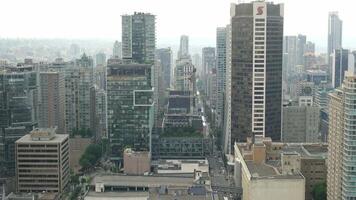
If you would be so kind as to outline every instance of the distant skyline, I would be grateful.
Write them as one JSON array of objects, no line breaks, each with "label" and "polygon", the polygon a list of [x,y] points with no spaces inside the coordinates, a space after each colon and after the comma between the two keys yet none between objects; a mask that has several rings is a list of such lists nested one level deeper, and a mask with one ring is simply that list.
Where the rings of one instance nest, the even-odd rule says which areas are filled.
[{"label": "distant skyline", "polygon": [[[189,35],[191,46],[215,46],[216,28],[228,24],[230,16],[230,3],[238,3],[238,0],[211,0],[207,1],[199,0],[179,0],[175,1],[171,0],[82,0],[33,0],[29,1],[19,0],[3,0],[1,4],[0,21],[1,27],[0,38],[57,38],[80,39],[100,39],[121,40],[121,15],[137,12],[147,12],[156,15],[157,46],[179,44],[180,35]],[[277,0],[273,3],[285,3],[285,14],[284,35],[293,35],[302,34],[307,35],[308,40],[316,43],[318,51],[326,51],[328,14],[331,11],[338,11],[340,17],[343,21],[343,48],[356,48],[356,27],[353,20],[355,17],[354,10],[356,2],[349,0],[328,1],[322,0]]]}]

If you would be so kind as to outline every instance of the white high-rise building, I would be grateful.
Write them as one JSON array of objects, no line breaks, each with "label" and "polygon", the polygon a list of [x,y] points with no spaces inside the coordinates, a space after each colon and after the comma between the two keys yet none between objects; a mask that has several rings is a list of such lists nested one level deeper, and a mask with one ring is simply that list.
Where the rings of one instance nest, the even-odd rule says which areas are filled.
[{"label": "white high-rise building", "polygon": [[342,21],[339,17],[338,12],[337,12],[333,11],[335,12],[330,12],[328,18],[328,48],[327,55],[328,53],[329,72],[329,77],[331,78],[331,64],[332,58],[331,60],[331,55],[335,49],[339,49],[342,48]]}]

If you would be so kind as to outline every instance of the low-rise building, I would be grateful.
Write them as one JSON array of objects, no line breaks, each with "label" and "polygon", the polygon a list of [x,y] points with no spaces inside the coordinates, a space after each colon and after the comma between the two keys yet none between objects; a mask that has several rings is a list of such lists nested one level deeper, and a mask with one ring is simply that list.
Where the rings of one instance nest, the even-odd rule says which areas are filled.
[{"label": "low-rise building", "polygon": [[327,144],[310,143],[306,144],[298,143],[290,143],[272,142],[271,138],[256,137],[247,139],[247,143],[235,143],[235,180],[237,187],[242,187],[243,191],[243,200],[276,199],[312,200],[312,189],[318,184],[326,182],[326,166],[325,162],[327,155]]},{"label": "low-rise building", "polygon": [[129,148],[124,150],[124,173],[130,175],[142,175],[150,172],[151,162],[151,156],[150,152],[146,151],[133,151],[133,150]]}]

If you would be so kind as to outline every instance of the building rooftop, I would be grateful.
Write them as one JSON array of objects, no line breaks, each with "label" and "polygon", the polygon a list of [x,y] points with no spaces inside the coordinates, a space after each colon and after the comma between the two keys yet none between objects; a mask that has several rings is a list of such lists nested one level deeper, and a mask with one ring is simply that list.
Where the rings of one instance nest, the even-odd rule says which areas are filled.
[{"label": "building rooftop", "polygon": [[106,186],[122,186],[137,187],[158,187],[162,185],[171,186],[186,186],[186,187],[190,186],[194,184],[194,179],[190,177],[184,177],[162,176],[140,176],[118,175],[98,175],[93,178],[93,179],[90,184],[90,185],[95,186],[96,183],[102,183]]},{"label": "building rooftop", "polygon": [[90,191],[84,199],[85,200],[147,200],[149,196],[149,193],[147,192],[103,192],[99,193],[92,191]]},{"label": "building rooftop", "polygon": [[254,177],[268,177],[278,175],[278,174],[274,169],[274,168],[265,164],[256,164],[252,161],[246,161],[246,164],[253,178]]},{"label": "building rooftop", "polygon": [[209,172],[209,165],[208,160],[159,160],[159,162],[157,165],[157,170],[158,174],[168,174],[172,173],[176,174],[183,173],[183,174],[192,173],[196,170],[204,172]]},{"label": "building rooftop", "polygon": [[60,143],[69,137],[69,135],[67,134],[57,134],[55,133],[56,129],[54,128],[36,128],[30,132],[30,134],[25,135],[15,142],[18,143]]},{"label": "building rooftop", "polygon": [[[252,138],[248,138],[246,143],[236,143],[238,150],[237,154],[235,154],[240,161],[241,159],[241,155],[250,173],[252,178],[267,178],[290,179],[298,179],[303,177],[299,172],[295,173],[282,173],[281,155],[295,155],[300,156],[301,159],[325,159],[327,156],[327,144],[319,143],[288,143],[274,142],[269,138],[260,138],[256,137],[254,144]],[[253,152],[256,147],[259,149],[257,152]]]}]

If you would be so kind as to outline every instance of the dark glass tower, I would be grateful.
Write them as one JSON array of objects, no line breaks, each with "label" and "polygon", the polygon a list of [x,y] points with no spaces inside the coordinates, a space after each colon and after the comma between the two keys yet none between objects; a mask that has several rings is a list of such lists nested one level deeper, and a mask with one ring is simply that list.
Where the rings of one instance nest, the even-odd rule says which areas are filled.
[{"label": "dark glass tower", "polygon": [[122,53],[123,59],[132,59],[133,62],[138,63],[148,63],[153,64],[154,60],[155,48],[155,16],[150,14],[145,13],[141,13],[135,12],[134,15],[122,15]]},{"label": "dark glass tower", "polygon": [[244,141],[253,134],[270,137],[275,141],[281,140],[281,125],[282,71],[283,30],[283,4],[276,5],[272,3],[256,1],[251,3],[232,4],[231,13],[231,142],[240,141]]}]

